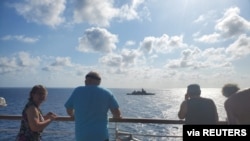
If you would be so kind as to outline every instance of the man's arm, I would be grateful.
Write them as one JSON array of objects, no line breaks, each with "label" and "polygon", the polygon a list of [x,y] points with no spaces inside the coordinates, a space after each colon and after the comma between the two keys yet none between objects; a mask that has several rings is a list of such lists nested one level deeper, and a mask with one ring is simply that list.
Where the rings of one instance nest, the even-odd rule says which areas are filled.
[{"label": "man's arm", "polygon": [[114,108],[116,109],[111,109],[111,112],[113,116],[113,118],[121,118],[121,113],[119,109],[120,108]]},{"label": "man's arm", "polygon": [[182,102],[180,108],[179,113],[178,111],[178,115],[179,119],[184,119],[186,117],[187,111],[187,100],[186,100]]},{"label": "man's arm", "polygon": [[226,111],[228,124],[238,124],[237,120],[233,113],[232,104],[234,103],[231,103],[231,99],[227,99],[224,104],[224,107]]},{"label": "man's arm", "polygon": [[219,118],[216,105],[215,104],[213,100],[212,103],[214,108],[214,112],[216,123],[218,123],[219,119]]},{"label": "man's arm", "polygon": [[74,109],[67,108],[66,110],[68,115],[72,117],[74,117]]}]

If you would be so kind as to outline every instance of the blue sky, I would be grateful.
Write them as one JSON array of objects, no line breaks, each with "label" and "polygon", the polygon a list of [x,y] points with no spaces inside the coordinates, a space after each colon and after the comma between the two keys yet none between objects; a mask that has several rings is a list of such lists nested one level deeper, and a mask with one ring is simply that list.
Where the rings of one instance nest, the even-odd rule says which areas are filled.
[{"label": "blue sky", "polygon": [[30,87],[36,84],[42,84],[48,87],[73,87],[84,84],[84,76],[91,70],[99,72],[102,77],[102,86],[113,88],[164,88],[185,87],[191,83],[197,83],[204,87],[221,87],[226,83],[236,83],[242,88],[248,87],[250,80],[250,5],[250,0],[220,0],[216,1],[208,0],[128,0],[121,1],[115,0],[63,0],[0,0],[0,87]]}]

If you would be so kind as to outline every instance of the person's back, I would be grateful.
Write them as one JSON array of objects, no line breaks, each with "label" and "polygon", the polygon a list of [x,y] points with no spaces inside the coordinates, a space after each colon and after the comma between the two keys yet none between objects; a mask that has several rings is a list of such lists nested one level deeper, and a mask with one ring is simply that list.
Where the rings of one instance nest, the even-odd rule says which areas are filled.
[{"label": "person's back", "polygon": [[85,84],[87,86],[82,86],[78,87],[74,90],[72,94],[65,104],[66,110],[67,108],[67,113],[75,119],[75,129],[76,141],[88,140],[95,141],[108,141],[109,136],[108,131],[108,111],[110,110],[114,118],[120,118],[120,113],[119,106],[115,98],[109,90],[99,86],[101,78],[94,72],[90,72],[86,77]]},{"label": "person's back", "polygon": [[194,98],[190,99],[187,101],[187,105],[188,111],[185,119],[185,123],[188,124],[215,124],[217,123],[216,114],[216,108],[214,103],[211,99],[205,98],[201,98],[201,97],[199,98]]},{"label": "person's back", "polygon": [[200,87],[198,84],[192,84],[188,86],[186,96],[185,94],[185,99],[181,104],[180,109],[178,113],[178,117],[181,119],[185,119],[185,124],[217,124],[218,122],[218,115],[216,106],[213,100],[208,98],[204,98],[200,97],[201,92]]},{"label": "person's back", "polygon": [[248,89],[242,90],[237,92],[234,94],[233,94],[225,101],[224,106],[228,116],[228,120],[229,124],[246,124],[250,125],[250,88]]},{"label": "person's back", "polygon": [[73,102],[74,104],[73,106],[75,110],[76,133],[82,138],[97,137],[101,139],[101,135],[105,135],[102,139],[109,135],[108,134],[107,130],[108,116],[108,109],[113,108],[111,103],[109,102],[113,100],[113,97],[109,91],[105,89],[98,86],[83,86],[85,87],[80,87],[76,88],[72,95]]}]

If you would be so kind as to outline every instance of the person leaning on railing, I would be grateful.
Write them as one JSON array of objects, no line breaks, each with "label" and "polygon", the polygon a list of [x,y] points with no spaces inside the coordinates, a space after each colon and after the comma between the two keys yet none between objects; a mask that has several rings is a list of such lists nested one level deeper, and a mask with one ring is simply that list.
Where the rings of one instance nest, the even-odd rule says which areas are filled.
[{"label": "person leaning on railing", "polygon": [[200,86],[197,84],[192,84],[187,87],[187,92],[185,96],[185,100],[181,103],[180,109],[178,113],[178,117],[181,119],[185,119],[185,124],[218,124],[218,115],[216,106],[213,100],[208,98],[205,98],[200,96],[201,94]]},{"label": "person leaning on railing", "polygon": [[225,97],[229,98],[224,102],[224,107],[226,111],[227,116],[227,120],[228,124],[245,124],[250,125],[250,88],[241,90],[240,89],[236,84],[225,84],[222,89],[222,93]]},{"label": "person leaning on railing", "polygon": [[118,103],[111,91],[98,85],[101,83],[101,78],[97,72],[90,71],[85,77],[85,86],[80,86],[75,88],[73,92],[65,104],[65,107],[68,115],[75,119],[75,133],[76,141],[109,141],[109,135],[107,126],[108,122],[108,111],[110,111],[114,118],[121,118],[121,114]]},{"label": "person leaning on railing", "polygon": [[57,117],[54,113],[50,112],[46,115],[44,117],[39,107],[44,102],[46,98],[48,93],[45,87],[41,85],[36,85],[31,89],[30,94],[30,96],[27,103],[24,108],[22,114],[21,124],[19,132],[16,138],[16,141],[41,141],[41,132]]}]

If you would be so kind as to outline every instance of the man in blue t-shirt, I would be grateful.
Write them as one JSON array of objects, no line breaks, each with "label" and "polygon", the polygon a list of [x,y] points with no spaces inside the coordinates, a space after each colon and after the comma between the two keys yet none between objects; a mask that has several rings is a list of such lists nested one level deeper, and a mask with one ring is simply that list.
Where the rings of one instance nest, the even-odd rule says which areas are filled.
[{"label": "man in blue t-shirt", "polygon": [[72,94],[64,105],[67,111],[68,115],[74,118],[75,122],[75,133],[76,141],[109,141],[108,124],[108,111],[110,110],[114,118],[121,118],[121,113],[119,109],[119,106],[117,101],[111,92],[107,89],[99,86],[101,81],[101,78],[97,72],[90,71],[85,78],[85,86],[80,86],[74,89]]}]

